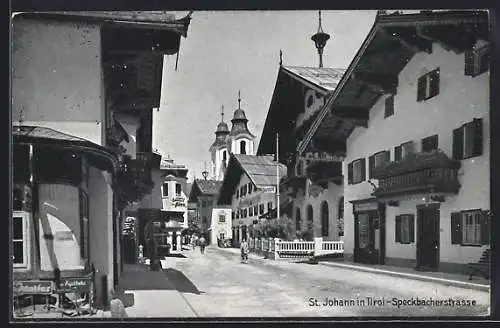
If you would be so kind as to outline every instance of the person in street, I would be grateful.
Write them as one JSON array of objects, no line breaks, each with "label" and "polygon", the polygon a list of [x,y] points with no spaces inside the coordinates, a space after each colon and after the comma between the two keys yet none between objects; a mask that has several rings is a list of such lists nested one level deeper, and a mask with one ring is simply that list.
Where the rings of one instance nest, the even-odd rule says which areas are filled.
[{"label": "person in street", "polygon": [[244,263],[248,263],[248,260],[249,246],[246,240],[247,239],[243,239],[243,240],[240,245],[241,253],[242,262]]},{"label": "person in street", "polygon": [[191,238],[192,248],[194,251],[196,247],[197,239],[198,239],[196,235],[193,235],[192,240]]},{"label": "person in street", "polygon": [[206,245],[204,244],[206,244],[205,239],[202,235],[199,240],[200,250],[202,254],[204,254],[205,248]]}]

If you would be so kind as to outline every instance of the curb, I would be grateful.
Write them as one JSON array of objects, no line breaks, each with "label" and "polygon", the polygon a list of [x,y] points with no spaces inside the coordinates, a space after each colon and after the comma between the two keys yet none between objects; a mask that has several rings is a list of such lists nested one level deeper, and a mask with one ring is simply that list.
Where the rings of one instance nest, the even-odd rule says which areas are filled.
[{"label": "curb", "polygon": [[383,275],[396,276],[394,277],[407,278],[422,281],[439,283],[444,285],[456,287],[476,290],[481,291],[490,292],[490,286],[481,284],[470,283],[466,282],[441,278],[427,276],[415,274],[403,273],[385,270],[376,269],[372,268],[367,268],[354,265],[336,263],[324,262],[319,261],[319,264],[326,266],[335,267],[373,273]]}]

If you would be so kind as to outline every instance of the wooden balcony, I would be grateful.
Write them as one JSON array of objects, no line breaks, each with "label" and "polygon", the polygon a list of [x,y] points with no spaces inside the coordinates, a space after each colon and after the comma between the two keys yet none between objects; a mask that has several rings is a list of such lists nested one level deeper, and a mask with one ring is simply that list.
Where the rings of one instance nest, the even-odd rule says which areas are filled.
[{"label": "wooden balcony", "polygon": [[460,186],[457,176],[457,172],[460,166],[460,162],[449,158],[442,151],[433,151],[435,152],[413,154],[398,162],[391,162],[381,167],[373,169],[372,177],[378,179],[378,186],[372,195],[378,197],[429,192],[432,193],[447,193],[454,194],[458,193]]},{"label": "wooden balcony", "polygon": [[308,176],[313,183],[322,185],[327,184],[327,182],[331,181],[339,185],[342,183],[342,162],[327,160],[315,160],[310,164],[308,165],[306,171]]}]

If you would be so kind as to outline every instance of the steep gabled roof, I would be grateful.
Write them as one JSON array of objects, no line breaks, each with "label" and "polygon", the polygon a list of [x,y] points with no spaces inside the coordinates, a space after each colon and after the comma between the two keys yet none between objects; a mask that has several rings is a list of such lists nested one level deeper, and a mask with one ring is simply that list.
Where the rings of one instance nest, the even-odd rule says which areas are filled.
[{"label": "steep gabled roof", "polygon": [[208,196],[212,195],[214,196],[218,194],[223,181],[211,180],[199,179],[195,179],[191,187],[189,195],[189,202],[195,202],[198,197],[202,195],[208,195]]},{"label": "steep gabled roof", "polygon": [[[276,163],[272,156],[261,156],[237,154],[232,154],[230,158],[224,179],[218,195],[218,204],[230,204],[231,199],[242,176],[245,174],[256,188],[261,188],[276,185]],[[280,177],[285,176],[287,169],[285,165],[279,163],[279,171]]]},{"label": "steep gabled roof", "polygon": [[301,66],[281,66],[282,71],[288,74],[293,78],[311,87],[319,92],[329,91],[333,91],[336,87],[341,78],[345,71],[345,69],[335,68],[304,67]]}]

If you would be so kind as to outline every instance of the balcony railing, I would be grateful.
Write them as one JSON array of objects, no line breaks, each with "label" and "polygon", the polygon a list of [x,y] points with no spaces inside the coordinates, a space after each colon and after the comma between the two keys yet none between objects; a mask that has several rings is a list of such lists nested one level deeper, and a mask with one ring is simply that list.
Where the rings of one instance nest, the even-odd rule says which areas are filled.
[{"label": "balcony railing", "polygon": [[306,170],[307,174],[311,181],[315,183],[319,183],[323,182],[330,181],[342,182],[342,163],[334,161],[326,160],[316,160],[308,166]]},{"label": "balcony railing", "polygon": [[373,170],[372,177],[378,179],[378,187],[373,193],[374,196],[384,196],[402,194],[408,194],[422,192],[453,193],[458,193],[460,186],[457,177],[457,172],[461,162],[449,158],[442,151],[433,151],[435,152],[413,154],[402,161],[389,163]]}]

